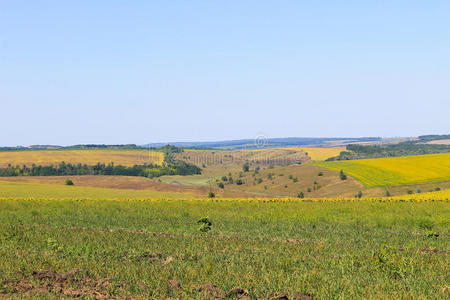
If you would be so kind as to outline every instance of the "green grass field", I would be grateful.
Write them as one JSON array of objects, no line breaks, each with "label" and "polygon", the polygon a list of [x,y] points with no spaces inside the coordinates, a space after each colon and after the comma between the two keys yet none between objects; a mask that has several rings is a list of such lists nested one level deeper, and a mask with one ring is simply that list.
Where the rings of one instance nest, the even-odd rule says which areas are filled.
[{"label": "green grass field", "polygon": [[337,171],[343,170],[345,173],[350,175],[361,181],[366,187],[383,186],[391,186],[398,185],[417,184],[431,182],[446,181],[450,180],[450,153],[435,154],[388,158],[366,159],[346,161],[337,161],[312,163],[314,165]]},{"label": "green grass field", "polygon": [[[55,298],[66,296],[91,297],[117,297],[130,296],[204,299],[222,296],[236,288],[246,290],[250,298],[268,298],[285,293],[290,297],[312,295],[317,299],[418,298],[435,299],[448,297],[449,274],[449,202],[390,202],[384,203],[368,201],[350,202],[297,202],[275,203],[227,201],[133,200],[0,200],[0,296]],[[211,231],[202,233],[196,221],[207,216],[212,222]]]}]

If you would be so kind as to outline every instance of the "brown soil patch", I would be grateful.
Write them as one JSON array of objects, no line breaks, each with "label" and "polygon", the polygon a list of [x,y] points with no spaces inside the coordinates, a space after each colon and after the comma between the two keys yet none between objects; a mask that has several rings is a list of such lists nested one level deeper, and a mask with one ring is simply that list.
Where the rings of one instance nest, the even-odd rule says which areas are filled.
[{"label": "brown soil patch", "polygon": [[[73,181],[76,186],[94,187],[120,189],[145,190],[169,192],[189,193],[204,197],[208,194],[211,188],[206,186],[192,186],[171,184],[160,182],[143,177],[125,176],[114,176],[92,175],[87,175],[85,176],[28,176],[6,177],[0,177],[0,181],[20,182],[31,183],[51,184],[64,185],[66,179],[69,178]],[[216,187],[211,189],[215,191]]]},{"label": "brown soil patch", "polygon": [[179,281],[175,279],[173,280],[169,280],[168,283],[169,287],[173,289],[180,289],[181,287],[181,285]]},{"label": "brown soil patch", "polygon": [[197,287],[198,291],[201,292],[210,299],[224,299],[226,294],[225,293],[224,291],[213,284],[209,283],[205,284],[203,284]]},{"label": "brown soil patch", "polygon": [[[24,294],[30,296],[42,294],[52,294],[58,297],[89,297],[95,299],[111,299],[111,296],[108,290],[111,285],[110,280],[107,278],[94,279],[88,276],[87,272],[84,272],[79,269],[73,269],[66,272],[60,273],[53,270],[39,270],[33,271],[31,275],[27,278],[23,280],[6,282],[4,288],[8,294]],[[35,283],[36,279],[40,283]]]}]

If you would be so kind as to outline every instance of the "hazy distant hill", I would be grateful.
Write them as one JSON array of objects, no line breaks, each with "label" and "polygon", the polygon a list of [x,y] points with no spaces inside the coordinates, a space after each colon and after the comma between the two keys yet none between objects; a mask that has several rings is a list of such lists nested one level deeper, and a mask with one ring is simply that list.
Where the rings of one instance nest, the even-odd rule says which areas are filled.
[{"label": "hazy distant hill", "polygon": [[[266,138],[247,139],[222,141],[202,142],[170,142],[170,144],[180,147],[208,148],[227,149],[241,149],[248,148],[248,149],[264,147],[276,147],[299,146],[316,146],[325,147],[338,146],[356,143],[372,143],[381,142],[383,138],[377,137],[349,138],[313,138],[292,137],[288,138],[271,138],[265,139]],[[169,143],[152,143],[144,146],[161,147]]]}]

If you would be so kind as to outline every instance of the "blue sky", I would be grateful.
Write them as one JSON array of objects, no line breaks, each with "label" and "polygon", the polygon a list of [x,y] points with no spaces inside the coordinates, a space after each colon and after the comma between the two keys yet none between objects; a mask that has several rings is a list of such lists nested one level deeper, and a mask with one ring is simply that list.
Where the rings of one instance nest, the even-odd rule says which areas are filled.
[{"label": "blue sky", "polygon": [[408,136],[450,132],[450,1],[143,1],[0,1],[0,88],[1,118],[0,145],[107,143],[137,143],[237,139],[264,135],[270,137]]}]

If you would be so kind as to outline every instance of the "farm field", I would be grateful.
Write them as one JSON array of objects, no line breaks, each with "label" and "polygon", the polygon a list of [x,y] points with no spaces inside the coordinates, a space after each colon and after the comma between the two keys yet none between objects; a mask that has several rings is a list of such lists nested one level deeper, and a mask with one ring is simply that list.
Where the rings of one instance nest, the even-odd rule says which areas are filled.
[{"label": "farm field", "polygon": [[310,160],[317,161],[323,161],[331,157],[337,156],[343,151],[347,151],[345,147],[330,147],[326,148],[312,147],[303,147],[299,148],[295,148],[293,149],[298,149],[308,154],[306,155],[312,159]]},{"label": "farm field", "polygon": [[341,170],[359,180],[367,187],[415,184],[450,180],[450,153],[434,154],[388,158],[366,159],[346,161],[318,162],[312,164],[322,167],[337,171]]},{"label": "farm field", "polygon": [[[420,298],[435,299],[448,297],[450,276],[447,267],[450,263],[449,246],[450,205],[448,201],[415,202],[383,202],[364,200],[349,202],[288,202],[177,200],[128,201],[106,200],[13,200],[1,199],[0,204],[0,295],[17,298],[30,297],[50,298],[69,297],[123,297],[180,298],[203,299],[246,296],[251,299],[287,296],[291,299],[370,298]],[[203,216],[212,222],[209,232],[200,232],[197,222]]]},{"label": "farm field", "polygon": [[141,190],[93,187],[79,186],[68,186],[57,184],[28,183],[20,182],[9,182],[0,180],[0,198],[27,198],[38,199],[42,198],[59,199],[65,198],[76,199],[102,199],[106,198],[113,199],[133,199],[166,198],[195,198],[195,195],[186,191],[184,192],[177,192],[150,190]]},{"label": "farm field", "polygon": [[199,197],[205,197],[212,188],[202,186],[169,184],[142,177],[130,176],[114,176],[92,175],[85,175],[83,176],[27,176],[5,177],[0,177],[0,182],[4,181],[12,182],[29,183],[53,185],[65,185],[65,178],[70,178],[74,183],[76,187],[88,187],[112,189],[121,189],[141,191],[144,190],[160,192],[172,192],[194,194]]},{"label": "farm field", "polygon": [[11,164],[12,166],[21,165],[31,166],[32,164],[41,165],[59,164],[61,162],[76,164],[81,163],[81,164],[94,165],[98,163],[98,162],[106,164],[113,162],[117,165],[130,166],[137,165],[141,165],[145,163],[161,164],[163,160],[163,153],[161,152],[142,150],[102,150],[97,149],[93,150],[52,150],[0,151],[0,168],[4,168]]}]

